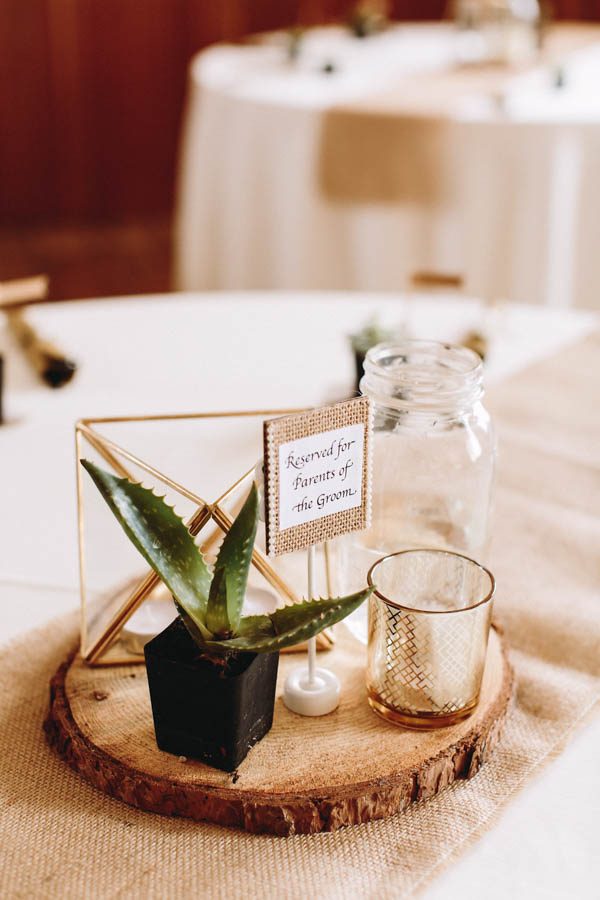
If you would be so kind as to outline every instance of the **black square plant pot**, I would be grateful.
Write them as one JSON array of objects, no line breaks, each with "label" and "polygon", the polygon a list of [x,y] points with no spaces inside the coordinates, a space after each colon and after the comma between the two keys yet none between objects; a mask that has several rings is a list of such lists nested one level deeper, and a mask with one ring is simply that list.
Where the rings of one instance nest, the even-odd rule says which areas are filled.
[{"label": "black square plant pot", "polygon": [[203,656],[179,617],[145,646],[145,657],[157,745],[161,750],[199,760],[227,772],[235,770],[250,750],[270,729],[272,725],[279,654],[235,653],[214,661]]}]

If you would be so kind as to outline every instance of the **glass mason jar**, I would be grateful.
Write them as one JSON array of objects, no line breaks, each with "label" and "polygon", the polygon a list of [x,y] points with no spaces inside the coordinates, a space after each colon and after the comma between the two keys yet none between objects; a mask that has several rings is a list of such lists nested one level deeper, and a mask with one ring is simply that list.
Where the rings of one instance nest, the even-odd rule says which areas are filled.
[{"label": "glass mason jar", "polygon": [[376,345],[367,353],[360,391],[371,398],[374,410],[372,497],[372,524],[368,530],[345,537],[340,545],[340,571],[343,590],[357,590],[365,585],[368,571],[378,559],[401,550],[423,548],[450,550],[483,562],[487,551],[496,448],[491,419],[483,405],[482,362],[477,354],[465,347],[429,341],[407,340],[397,343]]}]

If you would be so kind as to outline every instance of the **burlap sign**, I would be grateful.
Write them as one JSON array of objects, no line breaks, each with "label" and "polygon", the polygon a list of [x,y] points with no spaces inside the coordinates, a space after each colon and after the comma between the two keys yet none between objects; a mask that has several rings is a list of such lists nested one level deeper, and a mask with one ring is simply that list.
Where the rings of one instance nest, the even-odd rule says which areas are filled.
[{"label": "burlap sign", "polygon": [[264,421],[265,498],[267,553],[274,556],[302,549],[348,532],[364,529],[369,524],[370,508],[371,409],[368,398],[361,397],[355,399],[290,416]]}]

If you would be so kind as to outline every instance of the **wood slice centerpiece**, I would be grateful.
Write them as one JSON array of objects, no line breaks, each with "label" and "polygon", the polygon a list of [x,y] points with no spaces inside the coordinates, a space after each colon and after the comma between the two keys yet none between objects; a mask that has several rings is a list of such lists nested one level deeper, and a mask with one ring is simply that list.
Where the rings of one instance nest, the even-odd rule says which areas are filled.
[{"label": "wood slice centerpiece", "polygon": [[366,650],[344,627],[339,629],[335,649],[328,654],[328,662],[342,682],[342,699],[337,711],[319,718],[305,718],[287,710],[280,697],[286,675],[296,662],[286,653],[281,658],[273,729],[251,751],[235,773],[228,773],[160,751],[156,746],[145,670],[139,666],[90,668],[75,654],[62,664],[51,682],[51,704],[45,728],[49,742],[67,763],[98,789],[139,809],[246,829],[251,832],[284,835],[328,831],[393,815],[414,802],[432,797],[457,780],[474,776],[499,740],[512,692],[513,678],[502,638],[496,630],[491,631],[480,702],[471,717],[451,727],[422,733],[398,727],[381,720],[367,705],[364,673]]}]

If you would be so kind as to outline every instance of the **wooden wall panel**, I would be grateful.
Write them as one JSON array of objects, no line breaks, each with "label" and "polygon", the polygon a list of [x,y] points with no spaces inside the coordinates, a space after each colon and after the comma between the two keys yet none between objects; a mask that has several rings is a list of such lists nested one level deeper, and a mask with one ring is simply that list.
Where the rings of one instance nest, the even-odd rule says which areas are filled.
[{"label": "wooden wall panel", "polygon": [[580,19],[594,21],[600,20],[600,0],[559,0],[554,5],[558,17],[565,19],[575,20]]},{"label": "wooden wall panel", "polygon": [[47,33],[46,0],[1,0],[0,30],[0,203],[3,217],[35,217],[41,209],[52,208],[55,202],[53,176],[56,169],[50,140],[51,116],[50,74]]},{"label": "wooden wall panel", "polygon": [[[0,142],[0,224],[115,221],[165,214],[171,208],[175,160],[188,62],[197,49],[219,40],[237,40],[250,33],[301,22],[311,23],[338,19],[350,5],[348,0],[192,0],[0,0],[0,110],[2,134]],[[391,0],[395,18],[440,18],[446,6],[445,0]],[[554,5],[571,17],[600,18],[600,0],[562,0]]]},{"label": "wooden wall panel", "polygon": [[177,133],[188,52],[183,28],[176,15],[165,15],[163,0],[145,0],[143,16],[133,5],[117,0],[82,0],[85,11],[81,23],[81,40],[83,51],[81,67],[85,96],[83,123],[87,163],[96,176],[92,183],[90,206],[100,218],[109,218],[117,211],[132,211],[139,215],[148,215],[166,208],[170,200],[173,160],[173,136]]}]

